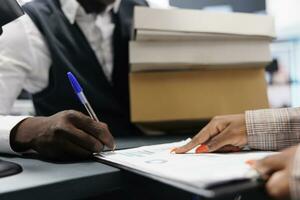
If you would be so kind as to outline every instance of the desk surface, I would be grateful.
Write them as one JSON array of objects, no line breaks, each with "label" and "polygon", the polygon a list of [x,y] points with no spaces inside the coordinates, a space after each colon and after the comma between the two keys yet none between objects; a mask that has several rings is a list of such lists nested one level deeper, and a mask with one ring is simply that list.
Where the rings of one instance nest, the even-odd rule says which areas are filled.
[{"label": "desk surface", "polygon": [[[72,199],[85,198],[97,196],[115,189],[121,188],[121,173],[118,169],[102,164],[95,162],[65,163],[52,163],[40,160],[30,158],[18,157],[7,157],[3,155],[0,158],[1,159],[14,162],[20,164],[23,168],[23,172],[17,175],[0,179],[0,199],[17,199],[21,198],[30,199],[34,198],[37,199],[41,198],[46,199]],[[117,139],[118,148],[124,148],[155,144],[177,141],[187,137],[171,137],[159,137],[125,138]]]}]

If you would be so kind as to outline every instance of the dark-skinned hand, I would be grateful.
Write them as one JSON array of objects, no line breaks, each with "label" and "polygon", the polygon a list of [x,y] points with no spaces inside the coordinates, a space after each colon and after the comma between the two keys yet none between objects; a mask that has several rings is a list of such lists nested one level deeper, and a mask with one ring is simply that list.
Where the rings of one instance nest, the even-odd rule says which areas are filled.
[{"label": "dark-skinned hand", "polygon": [[297,148],[297,146],[284,150],[282,153],[267,157],[261,160],[254,161],[250,161],[251,166],[258,171],[265,180],[267,180],[266,187],[267,192],[272,198],[277,199],[281,199],[283,200],[290,199],[290,188],[289,181],[291,176],[293,164]]},{"label": "dark-skinned hand", "polygon": [[56,160],[63,160],[86,159],[91,157],[95,153],[101,152],[105,146],[111,149],[115,148],[114,139],[105,123],[97,122],[82,113],[75,111],[64,111],[49,117],[38,117],[28,118],[21,122],[12,130],[11,137],[11,143],[12,149],[18,152],[23,152],[32,149],[49,159]]},{"label": "dark-skinned hand", "polygon": [[199,145],[206,146],[201,151],[202,153],[219,151],[217,152],[227,152],[236,151],[243,147],[247,144],[247,136],[246,129],[245,114],[238,114],[234,115],[218,116],[213,118],[189,143],[181,147],[175,148],[172,152],[179,153],[185,153],[189,151]]}]

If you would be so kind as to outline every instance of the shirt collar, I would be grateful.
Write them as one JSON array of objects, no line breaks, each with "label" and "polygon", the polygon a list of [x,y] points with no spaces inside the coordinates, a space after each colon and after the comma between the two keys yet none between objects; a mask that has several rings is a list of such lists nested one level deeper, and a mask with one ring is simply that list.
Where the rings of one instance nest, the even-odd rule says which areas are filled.
[{"label": "shirt collar", "polygon": [[106,12],[110,12],[112,9],[114,13],[117,13],[119,11],[121,3],[121,0],[115,0],[115,3],[114,3],[107,8],[106,11]]},{"label": "shirt collar", "polygon": [[[86,13],[79,3],[75,0],[60,0],[61,8],[66,17],[72,25],[73,24],[74,24],[79,13],[87,15]],[[116,14],[119,10],[121,2],[121,0],[116,0],[115,3],[114,3],[110,5],[106,8],[105,13],[112,11]]]}]

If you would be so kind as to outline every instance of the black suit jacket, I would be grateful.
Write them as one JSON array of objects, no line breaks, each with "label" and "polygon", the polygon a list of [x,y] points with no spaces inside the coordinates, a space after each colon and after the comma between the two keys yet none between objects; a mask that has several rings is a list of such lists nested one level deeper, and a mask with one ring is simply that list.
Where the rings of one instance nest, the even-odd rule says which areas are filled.
[{"label": "black suit jacket", "polygon": [[2,31],[1,27],[10,22],[14,20],[20,16],[23,15],[23,12],[21,8],[18,3],[14,0],[3,0],[1,1],[0,10],[0,25],[1,33]]}]

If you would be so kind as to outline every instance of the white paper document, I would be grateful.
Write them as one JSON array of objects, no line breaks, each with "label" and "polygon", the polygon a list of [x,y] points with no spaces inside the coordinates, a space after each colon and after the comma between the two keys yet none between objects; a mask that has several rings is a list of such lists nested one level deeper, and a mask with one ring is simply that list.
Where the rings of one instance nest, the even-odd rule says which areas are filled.
[{"label": "white paper document", "polygon": [[186,154],[178,154],[170,153],[170,150],[175,147],[178,147],[186,143],[187,141],[150,146],[145,146],[137,148],[123,150],[119,150],[114,152],[105,152],[97,156],[99,159],[104,160],[142,172],[170,180],[180,182],[195,187],[203,188],[211,184],[225,181],[236,180],[247,178],[257,178],[258,174],[250,166],[245,163],[246,160],[259,159],[275,153],[273,152],[246,152],[222,154],[213,153],[205,154],[193,154],[194,150],[193,150]]}]

